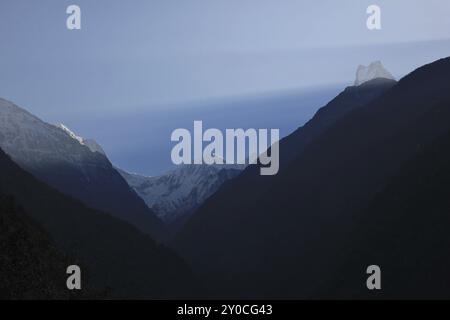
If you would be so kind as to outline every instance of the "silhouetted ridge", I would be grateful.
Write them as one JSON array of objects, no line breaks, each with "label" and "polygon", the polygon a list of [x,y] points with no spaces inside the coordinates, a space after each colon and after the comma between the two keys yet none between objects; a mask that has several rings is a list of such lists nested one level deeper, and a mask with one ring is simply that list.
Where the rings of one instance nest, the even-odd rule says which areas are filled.
[{"label": "silhouetted ridge", "polygon": [[[162,298],[188,296],[197,289],[191,274],[184,262],[168,249],[155,243],[149,236],[142,233],[132,226],[107,214],[86,207],[80,202],[68,197],[37,180],[30,174],[18,167],[4,152],[0,150],[0,194],[5,194],[13,196],[21,207],[51,236],[58,248],[70,257],[74,257],[84,266],[88,267],[89,279],[83,278],[88,282],[83,285],[101,289],[108,288],[108,297],[117,298]],[[62,265],[54,265],[52,259],[39,261],[42,265],[52,270],[56,268],[60,269]],[[55,274],[65,274],[67,266],[62,270],[55,270]],[[10,241],[7,250],[13,249]]]},{"label": "silhouetted ridge", "polygon": [[[355,229],[359,214],[377,193],[385,187],[389,180],[401,167],[403,163],[415,155],[419,149],[450,129],[450,59],[446,58],[422,67],[408,75],[397,84],[346,113],[310,140],[301,134],[303,128],[284,140],[288,141],[295,138],[287,152],[297,149],[287,166],[276,176],[266,180],[246,172],[223,187],[200,208],[179,235],[176,246],[205,277],[207,283],[215,283],[210,289],[216,292],[217,296],[234,297],[279,297],[286,298],[315,296],[327,284],[346,258],[348,240],[347,235]],[[335,102],[346,96],[345,91]],[[367,266],[360,266],[364,273]],[[341,107],[349,106],[347,101]]]}]

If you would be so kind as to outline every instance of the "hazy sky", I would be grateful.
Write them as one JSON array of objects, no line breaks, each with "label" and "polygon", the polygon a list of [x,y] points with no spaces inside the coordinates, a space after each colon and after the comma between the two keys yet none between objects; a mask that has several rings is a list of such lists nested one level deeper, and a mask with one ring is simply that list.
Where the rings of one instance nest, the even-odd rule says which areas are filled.
[{"label": "hazy sky", "polygon": [[[113,0],[0,0],[0,96],[22,103],[42,116],[61,115],[60,110],[75,112],[98,110],[116,111],[155,106],[164,103],[278,90],[331,83],[350,81],[358,64],[380,57],[380,47],[370,47],[388,43],[425,41],[450,38],[450,0],[310,0],[135,0],[131,1]],[[374,2],[382,8],[382,31],[369,31],[366,27],[366,7]],[[66,27],[66,6],[76,3],[82,8],[82,31],[69,31]],[[397,59],[401,65],[388,65],[392,72],[399,74],[422,62],[402,61],[404,52],[393,51],[390,55],[392,63]],[[364,54],[348,57],[350,53],[362,50]],[[448,49],[447,45],[436,52],[437,56]],[[347,48],[346,52],[334,51],[336,47]]]},{"label": "hazy sky", "polygon": [[[160,137],[159,144],[167,143],[166,134],[172,127],[156,132],[147,129],[155,125],[153,114],[167,116],[177,110],[184,112],[191,101],[214,99],[333,85],[339,88],[353,83],[357,66],[379,60],[396,76],[400,77],[426,63],[450,55],[450,0],[147,0],[0,0],[0,97],[11,100],[51,123],[64,122],[81,135],[98,139],[113,160],[126,169],[150,172],[152,163],[161,162],[160,169],[166,160],[146,158],[132,152],[148,152],[153,151],[158,144],[148,145],[148,137],[138,137],[143,131]],[[369,31],[366,26],[366,8],[372,4],[380,5],[382,12],[382,31]],[[82,30],[71,31],[66,28],[66,8],[72,4],[80,5],[82,12]],[[128,130],[136,124],[131,121],[117,133],[117,125],[122,117],[132,118],[146,114],[140,130]],[[131,165],[125,156],[149,163],[145,168],[139,163]],[[288,127],[301,124],[305,119],[293,119]]]}]

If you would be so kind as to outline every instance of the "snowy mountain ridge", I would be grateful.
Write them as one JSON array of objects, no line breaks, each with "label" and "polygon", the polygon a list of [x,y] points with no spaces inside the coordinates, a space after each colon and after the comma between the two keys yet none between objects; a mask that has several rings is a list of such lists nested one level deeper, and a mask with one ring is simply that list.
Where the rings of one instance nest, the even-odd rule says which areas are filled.
[{"label": "snowy mountain ridge", "polygon": [[59,127],[72,138],[77,141],[82,145],[86,146],[87,147],[93,152],[98,152],[106,156],[106,154],[103,149],[95,140],[91,139],[86,139],[74,133],[73,131],[63,124],[59,124]]},{"label": "snowy mountain ridge", "polygon": [[183,165],[165,174],[155,177],[148,177],[136,174],[132,174],[119,169],[118,170],[128,183],[155,213],[162,220],[168,224],[173,223],[180,219],[184,219],[191,213],[209,197],[226,181],[235,177],[243,170],[244,166],[228,165]]},{"label": "snowy mountain ridge", "polygon": [[53,164],[66,162],[78,167],[85,161],[89,162],[94,160],[88,147],[79,147],[80,141],[70,135],[60,127],[49,124],[41,120],[27,111],[8,101],[0,98],[0,146],[15,162],[24,167],[41,167]]},{"label": "snowy mountain ridge", "polygon": [[100,147],[95,141],[81,138],[65,126],[57,126],[46,123],[27,111],[4,99],[0,99],[0,148],[17,164],[40,180],[60,191],[72,197],[81,201],[90,207],[113,215],[134,225],[143,231],[156,237],[163,236],[164,228],[162,223],[115,169]]}]

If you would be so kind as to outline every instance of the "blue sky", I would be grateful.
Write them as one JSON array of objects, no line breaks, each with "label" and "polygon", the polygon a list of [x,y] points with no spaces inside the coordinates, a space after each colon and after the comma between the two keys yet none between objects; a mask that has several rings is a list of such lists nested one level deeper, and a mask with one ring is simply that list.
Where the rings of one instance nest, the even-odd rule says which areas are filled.
[{"label": "blue sky", "polygon": [[[2,42],[0,53],[0,94],[36,108],[42,115],[61,108],[85,110],[97,109],[133,108],[175,102],[324,84],[348,78],[348,72],[359,64],[371,61],[339,61],[349,67],[344,70],[335,59],[327,59],[330,64],[314,58],[317,50],[333,50],[338,47],[346,48],[382,45],[389,43],[424,41],[450,38],[450,2],[446,0],[338,0],[301,1],[296,0],[135,0],[127,2],[119,0],[41,0],[1,0],[0,5],[0,38]],[[66,7],[74,2],[82,8],[82,31],[70,31],[66,29]],[[375,2],[382,8],[382,31],[369,31],[366,27],[366,7]],[[294,77],[288,71],[291,67],[297,73]]]},{"label": "blue sky", "polygon": [[[126,0],[1,0],[0,5],[0,96],[13,101],[50,122],[65,122],[82,135],[97,138],[112,155],[113,161],[122,152],[113,148],[115,142],[106,134],[108,117],[163,110],[181,110],[189,102],[264,93],[341,84],[352,84],[356,66],[380,59],[395,76],[400,77],[421,65],[450,54],[450,0],[321,0],[315,1],[285,0]],[[371,4],[378,4],[382,10],[382,31],[369,31],[366,27],[366,7]],[[80,5],[82,12],[82,31],[69,31],[66,27],[66,7],[71,4]],[[98,119],[99,127],[85,125],[89,119]]]}]

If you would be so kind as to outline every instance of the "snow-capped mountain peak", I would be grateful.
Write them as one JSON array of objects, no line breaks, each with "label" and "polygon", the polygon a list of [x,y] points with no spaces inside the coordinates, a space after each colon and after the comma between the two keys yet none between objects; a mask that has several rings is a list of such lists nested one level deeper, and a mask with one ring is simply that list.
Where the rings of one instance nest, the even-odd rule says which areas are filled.
[{"label": "snow-capped mountain peak", "polygon": [[128,183],[155,213],[162,220],[169,224],[185,219],[200,205],[210,196],[217,191],[220,186],[226,181],[235,177],[243,170],[245,166],[233,165],[203,165],[183,165],[160,176],[154,177],[147,177],[136,174],[131,174],[116,168]]},{"label": "snow-capped mountain peak", "polygon": [[355,86],[358,86],[364,83],[377,78],[383,78],[388,79],[395,80],[392,74],[387,70],[384,67],[380,61],[375,61],[368,66],[360,65],[358,68],[356,73]]},{"label": "snow-capped mountain peak", "polygon": [[86,146],[87,147],[93,152],[98,152],[106,156],[106,155],[103,149],[95,140],[91,139],[84,139],[83,137],[79,136],[76,134],[64,124],[59,124],[59,128],[60,128],[67,134],[72,138],[77,141],[82,145]]},{"label": "snow-capped mountain peak", "polygon": [[63,124],[61,124],[58,126],[72,138],[76,140],[81,144],[83,145],[83,138],[79,136],[78,136],[66,126]]}]

